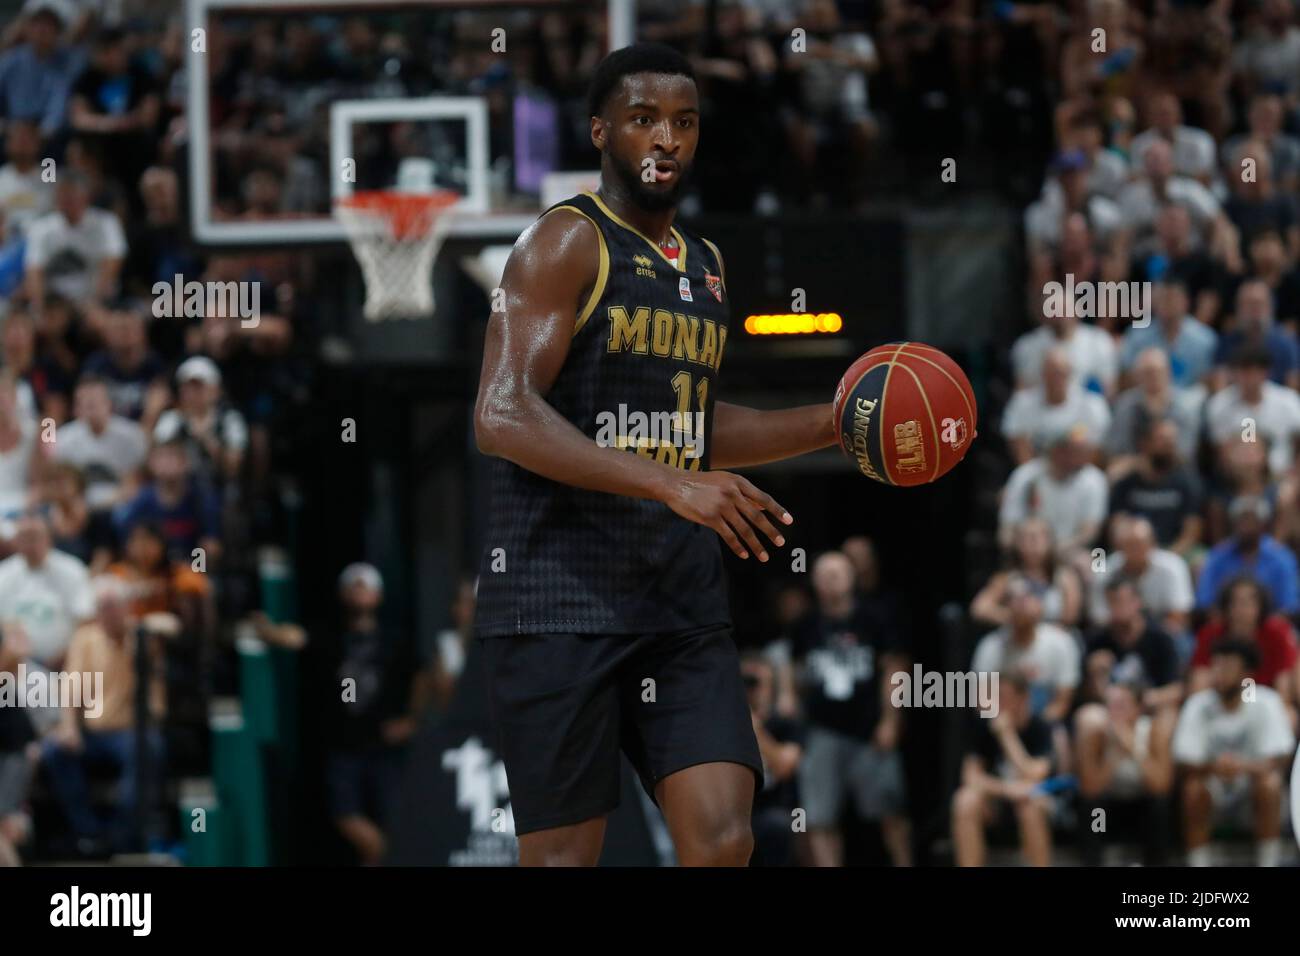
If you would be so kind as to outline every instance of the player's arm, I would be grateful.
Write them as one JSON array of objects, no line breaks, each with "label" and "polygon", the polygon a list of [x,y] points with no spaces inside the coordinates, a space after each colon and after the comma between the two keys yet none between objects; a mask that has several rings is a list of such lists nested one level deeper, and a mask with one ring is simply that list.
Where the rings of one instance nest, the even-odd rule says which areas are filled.
[{"label": "player's arm", "polygon": [[724,472],[685,472],[623,450],[597,445],[545,400],[567,357],[578,311],[596,281],[599,256],[598,237],[591,223],[577,214],[559,211],[543,217],[521,236],[508,260],[502,282],[504,310],[493,313],[488,322],[481,375],[475,410],[475,436],[480,452],[508,460],[543,477],[579,488],[660,501],[687,519],[714,529],[737,554],[745,558],[752,549],[764,561],[767,556],[754,528],[780,546],[785,540],[764,514],[765,510],[787,524],[794,520],[771,498],[742,477]]},{"label": "player's arm", "polygon": [[712,468],[736,468],[761,464],[798,456],[836,443],[831,403],[776,410],[761,410],[720,402],[715,403],[710,463]]}]

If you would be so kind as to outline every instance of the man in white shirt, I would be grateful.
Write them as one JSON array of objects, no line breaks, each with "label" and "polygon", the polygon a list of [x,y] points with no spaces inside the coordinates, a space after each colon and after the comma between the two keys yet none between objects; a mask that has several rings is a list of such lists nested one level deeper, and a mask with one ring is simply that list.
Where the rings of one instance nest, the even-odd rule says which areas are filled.
[{"label": "man in white shirt", "polygon": [[1109,581],[1118,577],[1125,577],[1134,581],[1145,613],[1176,638],[1186,631],[1195,600],[1190,571],[1185,561],[1174,553],[1157,547],[1153,528],[1147,519],[1139,517],[1116,517],[1114,531],[1118,550],[1107,555],[1105,572],[1092,575],[1089,615],[1094,624],[1104,626],[1110,621],[1105,587]]},{"label": "man in white shirt", "polygon": [[1173,740],[1173,755],[1183,772],[1182,801],[1185,840],[1190,866],[1213,865],[1210,841],[1215,824],[1226,819],[1254,833],[1258,866],[1278,866],[1281,852],[1282,774],[1295,748],[1295,739],[1282,698],[1271,688],[1246,681],[1259,659],[1253,642],[1225,639],[1216,644],[1211,655],[1212,686],[1191,695],[1183,705]]},{"label": "man in white shirt", "polygon": [[1147,145],[1142,166],[1144,175],[1130,183],[1121,193],[1119,204],[1124,213],[1128,226],[1134,231],[1135,247],[1139,253],[1149,251],[1155,238],[1154,232],[1155,222],[1161,205],[1170,202],[1185,206],[1197,230],[1204,236],[1213,228],[1218,227],[1224,218],[1220,203],[1209,189],[1194,179],[1175,174],[1172,148],[1164,139],[1155,139]]},{"label": "man in white shirt", "polygon": [[1096,537],[1106,516],[1109,490],[1105,474],[1090,462],[1092,447],[1082,430],[1077,428],[1052,436],[1046,453],[1019,466],[1012,473],[1005,487],[999,513],[999,540],[1003,547],[1010,547],[1015,527],[1028,516],[1042,517],[1052,528],[1059,560],[1073,561]]},{"label": "man in white shirt", "polygon": [[32,661],[51,669],[58,669],[75,629],[94,614],[94,601],[86,565],[72,555],[53,549],[49,527],[43,515],[29,513],[18,520],[15,539],[16,553],[0,562],[0,622],[16,622],[27,635]]},{"label": "man in white shirt", "polygon": [[983,637],[976,646],[971,666],[975,673],[1017,673],[1029,683],[1031,711],[1049,723],[1063,720],[1068,713],[1073,694],[1080,681],[1080,646],[1073,637],[1057,626],[1042,621],[1042,586],[1017,573],[1006,584],[1010,615],[1007,624]]},{"label": "man in white shirt", "polygon": [[37,124],[30,120],[10,121],[6,129],[5,146],[9,162],[0,167],[0,210],[3,214],[5,243],[12,242],[22,237],[28,224],[37,218],[50,212],[54,204],[54,183],[45,181],[39,164],[41,143]]},{"label": "man in white shirt", "polygon": [[1216,169],[1216,150],[1213,137],[1204,130],[1182,124],[1182,112],[1178,97],[1171,93],[1161,92],[1150,97],[1148,111],[1151,127],[1134,137],[1130,146],[1130,155],[1135,166],[1143,166],[1147,149],[1157,142],[1165,142],[1171,149],[1174,171],[1177,175],[1194,179],[1206,186],[1212,185]]},{"label": "man in white shirt", "polygon": [[1022,464],[1043,450],[1050,435],[1064,431],[1075,425],[1083,426],[1089,443],[1100,444],[1108,432],[1111,415],[1105,399],[1096,393],[1086,390],[1075,380],[1069,354],[1064,348],[1057,346],[1049,350],[1044,359],[1041,384],[1035,387],[1016,390],[1007,405],[1002,422],[1002,431],[1010,446],[1016,463]]},{"label": "man in white shirt", "polygon": [[56,211],[34,220],[28,228],[28,245],[25,263],[27,290],[35,309],[39,312],[48,291],[80,304],[105,301],[115,294],[122,263],[128,249],[122,225],[114,213],[90,206],[88,183],[84,176],[75,170],[61,170],[56,192]]},{"label": "man in white shirt", "polygon": [[1060,346],[1068,354],[1075,378],[1085,387],[1109,396],[1115,386],[1118,370],[1117,348],[1110,335],[1102,329],[1081,323],[1076,315],[1044,316],[1040,327],[1020,336],[1013,345],[1011,355],[1017,389],[1041,384],[1043,364],[1050,349]]},{"label": "man in white shirt", "polygon": [[1269,381],[1272,360],[1268,352],[1261,347],[1246,345],[1235,354],[1232,363],[1233,383],[1213,395],[1204,405],[1207,434],[1226,464],[1226,446],[1234,442],[1265,440],[1269,442],[1269,469],[1275,477],[1288,471],[1294,457],[1294,439],[1300,428],[1300,395],[1288,388]]},{"label": "man in white shirt", "polygon": [[57,427],[54,458],[76,465],[85,476],[87,504],[94,510],[107,509],[128,497],[131,489],[129,479],[143,464],[149,447],[146,436],[139,423],[112,413],[111,397],[106,381],[94,376],[85,376],[78,382],[74,395],[74,420]]}]

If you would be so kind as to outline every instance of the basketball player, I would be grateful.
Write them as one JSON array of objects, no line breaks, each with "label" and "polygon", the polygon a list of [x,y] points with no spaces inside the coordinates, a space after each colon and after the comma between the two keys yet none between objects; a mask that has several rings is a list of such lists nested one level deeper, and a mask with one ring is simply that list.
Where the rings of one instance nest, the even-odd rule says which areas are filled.
[{"label": "basketball player", "polygon": [[[601,851],[606,815],[618,805],[621,749],[664,815],[682,865],[746,865],[751,852],[750,809],[763,772],[733,643],[719,539],[741,557],[767,561],[793,517],[744,477],[720,470],[780,460],[835,443],[830,404],[764,412],[717,401],[718,371],[729,331],[725,268],[716,245],[672,224],[699,140],[699,97],[689,62],[666,46],[636,45],[611,53],[595,70],[589,98],[591,140],[601,154],[601,186],[548,209],[518,240],[503,275],[504,309],[490,316],[475,417],[478,448],[494,459],[476,627],[484,646],[499,751],[505,764],[522,865],[595,865]],[[649,435],[632,421],[657,414],[660,420],[675,412],[673,433]]]}]

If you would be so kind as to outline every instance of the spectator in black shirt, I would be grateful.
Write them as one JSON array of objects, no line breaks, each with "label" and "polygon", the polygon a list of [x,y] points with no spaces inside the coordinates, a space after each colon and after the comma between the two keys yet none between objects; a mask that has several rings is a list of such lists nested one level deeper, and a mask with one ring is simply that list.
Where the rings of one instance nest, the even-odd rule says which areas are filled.
[{"label": "spectator in black shirt", "polygon": [[382,579],[377,569],[367,564],[355,563],[346,567],[339,578],[345,625],[328,652],[333,664],[334,721],[328,764],[329,811],[339,831],[354,848],[362,865],[378,865],[387,851],[386,825],[396,792],[404,745],[414,732],[419,703],[414,698],[417,669],[412,644],[380,623],[378,613],[383,600]]},{"label": "spectator in black shirt", "polygon": [[804,731],[801,721],[775,713],[775,672],[774,664],[760,652],[750,651],[741,656],[741,669],[754,728],[763,762],[764,782],[762,790],[756,793],[751,817],[755,844],[750,866],[794,866],[794,814],[798,805],[797,771],[803,753]]},{"label": "spectator in black shirt", "polygon": [[983,866],[986,858],[986,831],[991,827],[1000,832],[1017,829],[1024,859],[1030,866],[1048,866],[1051,860],[1050,800],[1039,786],[1052,777],[1066,754],[1065,734],[1031,713],[1028,681],[1018,672],[1003,672],[998,680],[998,716],[985,719],[971,712],[960,785],[952,800],[952,829],[957,866]]},{"label": "spectator in black shirt", "polygon": [[1131,471],[1115,482],[1110,494],[1110,510],[1112,514],[1123,513],[1146,518],[1153,528],[1159,546],[1184,557],[1201,544],[1203,523],[1200,515],[1203,495],[1200,479],[1194,470],[1179,460],[1178,450],[1179,436],[1178,425],[1172,418],[1153,417],[1144,420],[1139,442],[1140,453]]},{"label": "spectator in black shirt", "polygon": [[901,718],[889,701],[889,676],[903,665],[898,656],[899,636],[855,594],[855,573],[851,561],[841,552],[826,552],[814,562],[812,574],[817,606],[791,629],[787,647],[793,667],[782,678],[797,683],[809,726],[804,757],[800,764],[799,787],[807,814],[808,844],[814,866],[839,866],[844,859],[840,817],[850,796],[859,815],[868,820],[879,820],[887,849],[895,865],[911,865],[909,825],[905,812],[902,766],[897,748]]},{"label": "spectator in black shirt", "polygon": [[1141,593],[1135,579],[1125,576],[1122,569],[1105,586],[1108,625],[1091,633],[1086,642],[1084,700],[1094,702],[1104,701],[1106,688],[1113,682],[1124,681],[1149,687],[1141,703],[1148,712],[1176,706],[1181,702],[1183,691],[1177,647],[1169,634],[1152,624],[1143,612]]},{"label": "spectator in black shirt", "polygon": [[[121,183],[134,185],[152,158],[156,147],[161,101],[154,78],[147,70],[132,62],[126,36],[122,31],[110,28],[100,31],[94,42],[90,66],[80,75],[71,88],[69,114],[71,128],[81,133],[93,134],[100,138],[107,169]],[[132,200],[138,203],[138,195],[132,190]]]}]

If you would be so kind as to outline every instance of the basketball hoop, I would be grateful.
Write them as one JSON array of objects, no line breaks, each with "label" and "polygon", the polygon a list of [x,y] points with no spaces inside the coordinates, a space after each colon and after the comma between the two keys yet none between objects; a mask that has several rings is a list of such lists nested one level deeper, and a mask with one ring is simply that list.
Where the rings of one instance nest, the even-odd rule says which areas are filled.
[{"label": "basketball hoop", "polygon": [[357,192],[336,201],[333,212],[344,228],[361,268],[366,288],[364,315],[369,322],[396,318],[432,317],[434,305],[431,275],[432,265],[450,223],[450,212],[461,198],[456,192],[445,190],[423,193],[375,190]]}]

